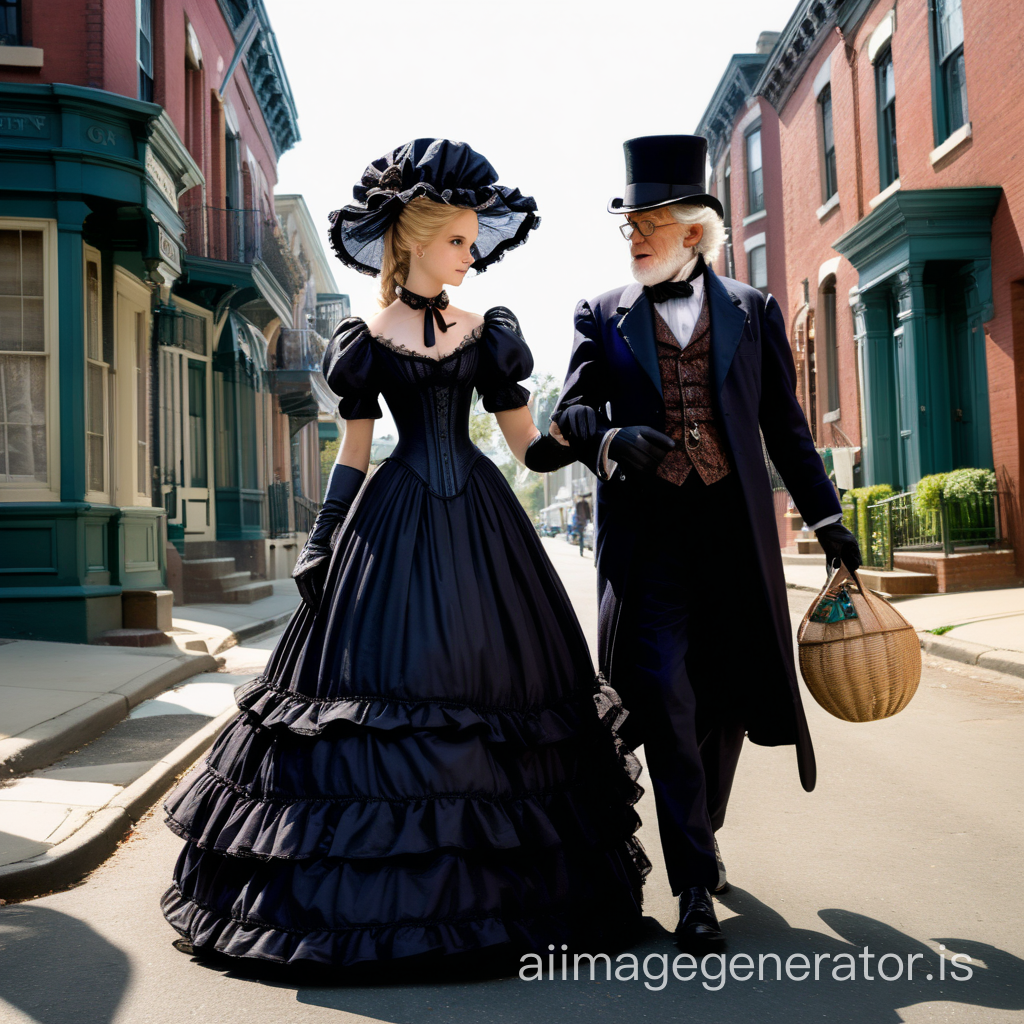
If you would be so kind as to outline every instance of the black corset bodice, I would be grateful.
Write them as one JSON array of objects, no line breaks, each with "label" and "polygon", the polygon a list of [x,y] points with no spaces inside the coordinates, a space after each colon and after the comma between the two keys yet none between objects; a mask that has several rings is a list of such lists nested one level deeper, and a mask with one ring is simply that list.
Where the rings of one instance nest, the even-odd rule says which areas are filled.
[{"label": "black corset bodice", "polygon": [[456,349],[439,359],[413,353],[371,334],[364,321],[354,317],[343,321],[335,331],[324,358],[324,374],[331,389],[341,396],[339,412],[343,419],[380,418],[378,395],[383,395],[395,420],[400,440],[391,458],[407,465],[438,496],[451,497],[463,491],[474,461],[483,455],[470,439],[469,422],[474,390],[479,391],[485,410],[496,412],[525,405],[530,393],[516,382],[531,375],[533,362],[514,315],[502,306],[486,312],[483,324],[464,338]]}]

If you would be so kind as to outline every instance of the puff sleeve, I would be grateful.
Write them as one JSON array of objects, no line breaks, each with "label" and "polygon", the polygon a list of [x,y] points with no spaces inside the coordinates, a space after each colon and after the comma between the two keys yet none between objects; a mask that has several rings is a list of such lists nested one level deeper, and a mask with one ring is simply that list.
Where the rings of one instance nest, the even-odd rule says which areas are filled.
[{"label": "puff sleeve", "polygon": [[506,307],[495,307],[485,312],[480,343],[481,349],[476,387],[481,396],[484,409],[493,413],[526,406],[530,396],[530,391],[516,382],[529,378],[533,370],[533,356],[522,336],[517,317]]},{"label": "puff sleeve", "polygon": [[357,317],[351,317],[342,321],[335,330],[325,352],[322,365],[323,373],[328,385],[335,394],[340,396],[339,415],[345,420],[381,418],[382,414],[378,399],[380,389],[376,381],[372,338],[364,321]]}]

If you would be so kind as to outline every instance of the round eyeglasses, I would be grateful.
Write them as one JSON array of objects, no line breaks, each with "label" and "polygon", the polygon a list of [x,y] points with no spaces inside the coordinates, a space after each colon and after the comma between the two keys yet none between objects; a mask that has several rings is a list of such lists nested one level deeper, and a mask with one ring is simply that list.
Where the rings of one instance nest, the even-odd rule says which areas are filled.
[{"label": "round eyeglasses", "polygon": [[675,220],[660,224],[657,224],[647,218],[636,222],[629,221],[619,226],[620,232],[626,241],[630,241],[636,231],[643,237],[649,237],[656,230],[661,227],[676,223]]}]

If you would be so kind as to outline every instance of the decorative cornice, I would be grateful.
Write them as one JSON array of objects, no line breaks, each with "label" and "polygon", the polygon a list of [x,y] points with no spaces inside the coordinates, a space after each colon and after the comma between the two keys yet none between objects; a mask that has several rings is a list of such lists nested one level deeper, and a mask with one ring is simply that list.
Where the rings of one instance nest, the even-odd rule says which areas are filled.
[{"label": "decorative cornice", "polygon": [[722,153],[729,144],[736,118],[753,94],[753,87],[764,64],[769,58],[768,54],[733,54],[710,102],[699,122],[697,134],[707,138],[709,160],[712,167],[716,165]]},{"label": "decorative cornice", "polygon": [[217,0],[222,13],[234,34],[251,10],[256,11],[260,27],[244,58],[246,71],[267,125],[278,157],[292,147],[300,138],[297,122],[297,112],[274,33],[262,0]]},{"label": "decorative cornice", "polygon": [[858,5],[847,0],[801,0],[778,40],[754,89],[754,94],[763,96],[780,114],[792,92],[802,77],[808,65],[828,35],[840,20],[845,8]]}]

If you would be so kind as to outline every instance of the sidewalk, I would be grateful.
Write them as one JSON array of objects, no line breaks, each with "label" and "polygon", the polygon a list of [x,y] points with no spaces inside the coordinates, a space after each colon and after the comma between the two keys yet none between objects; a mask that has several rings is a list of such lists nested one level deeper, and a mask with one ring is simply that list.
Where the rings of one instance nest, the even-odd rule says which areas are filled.
[{"label": "sidewalk", "polygon": [[[1007,589],[924,595],[895,599],[894,604],[919,633],[923,650],[934,655],[1024,678],[1024,586]],[[783,565],[788,588],[817,592],[823,586],[826,578],[823,564]]]},{"label": "sidewalk", "polygon": [[[20,898],[70,883],[101,862],[179,774],[204,752],[235,712],[234,690],[254,676],[277,640],[259,642],[234,657],[238,643],[283,625],[300,601],[291,579],[274,581],[274,595],[249,605],[196,605],[175,607],[171,644],[143,649],[0,639],[0,899]],[[216,671],[226,663],[239,675]]]}]

